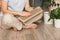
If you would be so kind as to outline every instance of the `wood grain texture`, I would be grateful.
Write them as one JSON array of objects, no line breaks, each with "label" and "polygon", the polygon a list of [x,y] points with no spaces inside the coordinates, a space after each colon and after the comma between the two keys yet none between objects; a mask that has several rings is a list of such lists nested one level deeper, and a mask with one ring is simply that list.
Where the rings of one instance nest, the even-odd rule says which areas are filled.
[{"label": "wood grain texture", "polygon": [[0,30],[0,40],[60,40],[60,29],[57,29],[52,25],[40,23],[40,25],[39,23],[37,29],[24,29],[21,31],[15,32],[12,30],[7,30],[9,31],[1,29]]}]

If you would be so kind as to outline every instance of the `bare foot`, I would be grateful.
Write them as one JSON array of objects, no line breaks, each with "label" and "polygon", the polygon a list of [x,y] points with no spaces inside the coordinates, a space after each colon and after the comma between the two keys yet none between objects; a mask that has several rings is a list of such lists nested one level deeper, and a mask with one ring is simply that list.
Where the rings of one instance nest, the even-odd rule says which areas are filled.
[{"label": "bare foot", "polygon": [[16,32],[17,32],[17,28],[13,27],[13,31]]},{"label": "bare foot", "polygon": [[28,28],[30,28],[34,29],[37,28],[37,24],[29,24],[31,25],[27,25],[22,28],[30,29]]},{"label": "bare foot", "polygon": [[31,24],[31,28],[35,29],[36,27],[37,29],[37,24]]}]

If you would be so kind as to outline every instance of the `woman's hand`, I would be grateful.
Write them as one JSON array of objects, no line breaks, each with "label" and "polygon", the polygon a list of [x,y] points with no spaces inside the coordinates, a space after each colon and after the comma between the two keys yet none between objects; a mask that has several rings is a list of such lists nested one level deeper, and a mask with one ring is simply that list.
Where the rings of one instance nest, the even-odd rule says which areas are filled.
[{"label": "woman's hand", "polygon": [[38,6],[39,7],[34,8],[37,9],[42,10],[42,8]]},{"label": "woman's hand", "polygon": [[18,13],[18,15],[23,16],[30,16],[32,14],[29,12],[21,12],[23,13]]}]

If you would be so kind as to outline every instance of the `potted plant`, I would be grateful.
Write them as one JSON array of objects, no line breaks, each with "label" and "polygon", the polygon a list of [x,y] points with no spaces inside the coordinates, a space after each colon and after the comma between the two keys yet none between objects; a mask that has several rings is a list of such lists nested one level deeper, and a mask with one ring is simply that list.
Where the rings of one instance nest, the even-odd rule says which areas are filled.
[{"label": "potted plant", "polygon": [[60,28],[60,6],[59,8],[60,4],[56,3],[53,1],[54,2],[50,5],[54,6],[58,6],[56,7],[58,8],[51,10],[50,17],[48,21],[51,21],[49,20],[54,19],[54,25],[56,28]]},{"label": "potted plant", "polygon": [[45,11],[44,12],[44,24],[53,24],[53,20],[48,21],[49,17],[50,18],[49,14],[50,14],[49,10],[51,2],[51,0],[44,0],[43,5],[44,3],[43,7]]}]

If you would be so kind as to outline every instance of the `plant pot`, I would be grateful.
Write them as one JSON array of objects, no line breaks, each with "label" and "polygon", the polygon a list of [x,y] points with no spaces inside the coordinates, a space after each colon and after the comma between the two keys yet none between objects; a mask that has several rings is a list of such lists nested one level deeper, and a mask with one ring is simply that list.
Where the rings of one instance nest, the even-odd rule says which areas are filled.
[{"label": "plant pot", "polygon": [[56,28],[60,28],[60,19],[54,19],[54,25]]},{"label": "plant pot", "polygon": [[45,13],[44,11],[44,24],[53,24],[53,20],[51,19],[49,22],[48,19],[50,18],[49,13],[47,10]]}]

